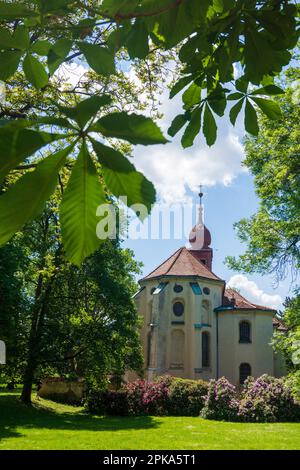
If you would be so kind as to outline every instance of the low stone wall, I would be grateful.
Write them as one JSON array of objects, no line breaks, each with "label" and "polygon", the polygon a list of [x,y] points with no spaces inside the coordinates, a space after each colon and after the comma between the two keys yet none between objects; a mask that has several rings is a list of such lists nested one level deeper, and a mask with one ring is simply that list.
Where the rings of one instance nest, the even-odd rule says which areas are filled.
[{"label": "low stone wall", "polygon": [[80,404],[86,390],[86,386],[84,380],[73,381],[69,381],[62,378],[49,378],[45,379],[42,379],[40,387],[38,391],[38,395],[39,397],[47,399],[64,403],[76,404]]}]

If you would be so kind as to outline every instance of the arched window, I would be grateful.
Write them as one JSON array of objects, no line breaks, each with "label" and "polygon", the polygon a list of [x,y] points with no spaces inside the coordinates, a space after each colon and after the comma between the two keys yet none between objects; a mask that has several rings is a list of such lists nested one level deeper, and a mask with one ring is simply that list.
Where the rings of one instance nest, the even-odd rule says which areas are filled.
[{"label": "arched window", "polygon": [[249,322],[247,321],[241,321],[239,325],[239,342],[242,343],[251,343],[251,326]]},{"label": "arched window", "polygon": [[208,332],[203,332],[202,335],[202,367],[209,367],[210,365],[210,336]]},{"label": "arched window", "polygon": [[251,368],[250,364],[246,363],[242,363],[239,368],[240,384],[243,384],[247,378],[247,377],[251,375]]}]

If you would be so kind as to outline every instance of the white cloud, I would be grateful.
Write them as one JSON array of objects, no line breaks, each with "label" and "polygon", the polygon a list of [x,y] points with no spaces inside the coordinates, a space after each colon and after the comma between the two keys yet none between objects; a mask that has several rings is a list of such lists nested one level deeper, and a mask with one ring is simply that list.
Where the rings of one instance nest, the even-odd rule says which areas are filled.
[{"label": "white cloud", "polygon": [[281,296],[277,294],[272,295],[268,294],[261,290],[255,282],[248,279],[246,275],[238,274],[232,276],[229,280],[227,284],[231,287],[235,288],[240,289],[242,295],[248,296],[248,300],[252,301],[260,305],[269,307],[277,309],[281,305],[283,300]]},{"label": "white cloud", "polygon": [[[218,128],[218,135],[216,143],[211,147],[207,146],[203,136],[196,138],[193,147],[187,149],[183,149],[180,142],[182,132],[165,145],[161,145],[145,147],[139,146],[134,148],[135,166],[141,171],[154,183],[162,201],[168,204],[187,201],[187,189],[197,191],[200,183],[206,186],[213,186],[217,184],[230,185],[239,174],[248,171],[241,164],[244,154],[243,147],[240,141],[243,135],[243,128],[240,123],[233,129],[226,114],[224,117],[217,120]],[[172,120],[177,114],[182,113],[181,97],[179,95],[171,101],[165,92],[161,98],[164,117],[159,124],[166,136],[167,130]]]}]

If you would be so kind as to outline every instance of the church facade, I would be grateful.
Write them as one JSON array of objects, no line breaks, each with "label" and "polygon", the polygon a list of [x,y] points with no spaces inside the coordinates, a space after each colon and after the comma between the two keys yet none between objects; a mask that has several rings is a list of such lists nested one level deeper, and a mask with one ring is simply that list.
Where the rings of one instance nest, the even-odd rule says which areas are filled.
[{"label": "church facade", "polygon": [[183,378],[207,380],[224,376],[232,383],[237,384],[242,383],[249,374],[256,377],[265,373],[281,377],[285,372],[284,363],[280,357],[275,356],[270,344],[274,328],[284,330],[284,326],[276,316],[276,311],[267,307],[254,304],[246,299],[236,291],[226,287],[225,281],[219,278],[212,270],[213,252],[210,233],[203,223],[202,216],[201,193],[198,224],[191,231],[188,248],[181,247],[151,273],[139,281],[140,289],[135,296],[135,300],[139,315],[143,317],[143,325],[141,329],[141,337],[143,348],[146,379],[151,380],[156,376],[166,374]]}]

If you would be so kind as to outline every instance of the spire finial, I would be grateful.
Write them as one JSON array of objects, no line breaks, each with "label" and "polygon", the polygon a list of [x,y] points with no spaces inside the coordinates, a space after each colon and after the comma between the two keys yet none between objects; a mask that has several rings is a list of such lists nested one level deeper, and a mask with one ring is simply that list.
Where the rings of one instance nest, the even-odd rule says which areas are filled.
[{"label": "spire finial", "polygon": [[199,187],[200,190],[199,195],[198,193],[200,200],[200,206],[202,206],[202,201],[203,193],[202,189],[203,187],[201,183]]}]

